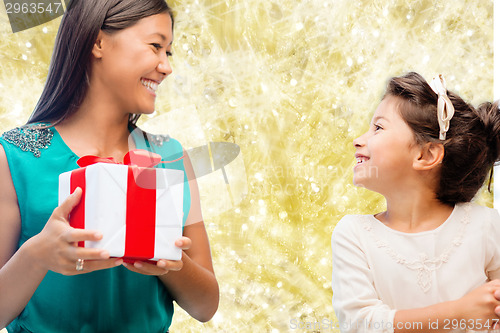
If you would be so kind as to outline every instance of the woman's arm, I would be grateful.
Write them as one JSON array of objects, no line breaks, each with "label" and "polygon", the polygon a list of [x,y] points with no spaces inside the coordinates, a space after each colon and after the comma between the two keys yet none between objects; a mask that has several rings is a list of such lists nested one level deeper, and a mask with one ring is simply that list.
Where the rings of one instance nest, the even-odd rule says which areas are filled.
[{"label": "woman's arm", "polygon": [[213,270],[208,239],[203,222],[200,222],[184,227],[184,235],[192,240],[192,244],[191,248],[183,252],[182,258],[183,266],[181,270],[177,271],[173,271],[160,277],[169,290],[176,302],[194,318],[200,321],[205,322],[211,319],[217,310],[219,301],[219,287]]},{"label": "woman's arm", "polygon": [[176,302],[194,318],[203,322],[210,320],[216,312],[219,302],[219,287],[214,273],[209,242],[202,216],[199,192],[194,171],[187,153],[184,150],[184,165],[189,183],[191,198],[191,208],[184,227],[184,236],[191,239],[192,244],[190,248],[183,251],[182,259],[183,265],[182,269],[160,277],[169,290]]},{"label": "woman's arm", "polygon": [[8,324],[20,313],[31,297],[39,284],[47,272],[40,269],[33,261],[30,247],[28,243],[16,252],[17,245],[19,238],[21,226],[21,221],[17,198],[11,177],[5,153],[2,146],[0,144],[0,213],[0,256],[0,327],[4,327]]},{"label": "woman's arm", "polygon": [[[3,146],[0,145],[0,285],[0,327],[6,326],[22,311],[45,276],[49,269],[64,274],[76,274],[75,263],[78,258],[89,259],[96,259],[109,258],[109,253],[99,250],[77,248],[74,243],[83,240],[98,240],[101,236],[92,231],[77,230],[70,227],[67,218],[72,209],[80,200],[81,190],[71,195],[60,207],[56,208],[42,232],[28,240],[16,251],[21,229],[21,220],[17,198]],[[85,262],[85,272],[116,266],[116,259],[109,259],[92,262]]]},{"label": "woman's arm", "polygon": [[159,260],[156,265],[136,261],[133,266],[126,264],[127,269],[143,274],[158,275],[160,279],[165,285],[176,302],[194,318],[203,322],[210,320],[216,312],[219,302],[219,288],[213,269],[209,242],[202,216],[198,187],[192,166],[186,152],[184,150],[184,165],[189,183],[191,198],[191,208],[184,227],[183,238],[176,241],[176,246],[183,249],[181,261]]}]

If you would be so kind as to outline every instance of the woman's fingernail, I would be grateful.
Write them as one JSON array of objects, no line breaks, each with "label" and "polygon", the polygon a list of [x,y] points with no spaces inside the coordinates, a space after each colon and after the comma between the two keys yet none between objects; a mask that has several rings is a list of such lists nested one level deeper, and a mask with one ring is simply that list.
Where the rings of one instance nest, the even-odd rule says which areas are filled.
[{"label": "woman's fingernail", "polygon": [[123,264],[124,266],[125,264],[122,259],[118,259],[120,260],[115,261],[115,266],[119,266]]},{"label": "woman's fingernail", "polygon": [[128,264],[124,262],[121,264],[126,267],[128,266]]},{"label": "woman's fingernail", "polygon": [[143,267],[143,264],[140,262],[135,262],[134,265],[135,267],[139,268]]}]

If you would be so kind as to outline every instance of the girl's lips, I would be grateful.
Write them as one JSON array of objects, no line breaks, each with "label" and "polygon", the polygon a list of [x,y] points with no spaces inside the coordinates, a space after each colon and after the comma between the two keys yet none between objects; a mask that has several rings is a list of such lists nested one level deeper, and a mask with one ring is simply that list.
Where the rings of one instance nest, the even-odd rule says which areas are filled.
[{"label": "girl's lips", "polygon": [[360,154],[355,154],[355,158],[357,162],[358,165],[363,163],[369,160],[370,158],[364,155]]}]

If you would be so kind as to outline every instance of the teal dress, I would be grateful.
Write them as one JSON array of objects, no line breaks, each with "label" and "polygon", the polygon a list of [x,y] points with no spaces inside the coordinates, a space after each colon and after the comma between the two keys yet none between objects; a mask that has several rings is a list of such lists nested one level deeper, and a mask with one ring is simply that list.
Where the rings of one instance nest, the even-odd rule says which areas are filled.
[{"label": "teal dress", "polygon": [[[75,276],[66,276],[49,271],[22,312],[7,328],[9,332],[48,332],[52,333],[85,332],[166,332],[171,324],[173,309],[172,298],[167,289],[157,277],[138,274],[120,266],[108,269]],[[19,205],[21,220],[21,229],[19,247],[27,240],[41,231],[58,203],[58,174],[78,168],[77,162],[78,158],[63,141],[55,128],[45,128],[37,124],[13,129],[3,134],[0,140],[6,154]],[[175,162],[158,165],[165,168],[184,170],[182,157],[183,150],[179,142],[166,136],[152,136],[137,129],[131,132],[137,148],[152,150],[162,155],[162,160]],[[185,180],[184,195],[184,222],[188,215],[191,201],[188,182]]]}]

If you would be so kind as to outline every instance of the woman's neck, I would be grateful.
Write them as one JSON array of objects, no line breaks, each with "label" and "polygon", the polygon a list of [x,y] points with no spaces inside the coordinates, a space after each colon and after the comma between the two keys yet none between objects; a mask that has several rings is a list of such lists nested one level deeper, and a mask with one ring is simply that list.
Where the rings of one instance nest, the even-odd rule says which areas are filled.
[{"label": "woman's neck", "polygon": [[107,108],[105,103],[92,103],[92,101],[87,99],[73,115],[56,126],[56,128],[65,142],[78,156],[89,155],[95,155],[105,157],[113,157],[121,162],[124,155],[129,149],[129,143],[128,114],[122,113],[120,114],[118,110],[113,110],[113,107]]}]

